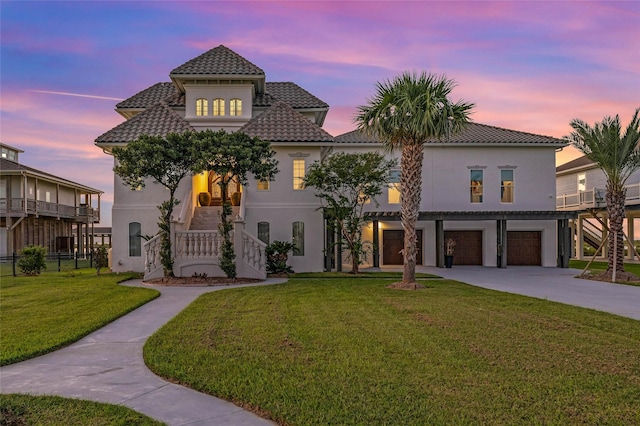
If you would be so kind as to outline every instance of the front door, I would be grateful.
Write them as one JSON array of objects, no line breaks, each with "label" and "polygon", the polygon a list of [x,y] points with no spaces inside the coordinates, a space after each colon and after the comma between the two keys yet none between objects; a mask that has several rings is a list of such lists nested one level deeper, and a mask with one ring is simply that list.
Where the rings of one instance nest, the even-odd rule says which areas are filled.
[{"label": "front door", "polygon": [[[404,260],[402,252],[404,245],[404,230],[383,230],[383,253],[382,261],[383,265],[403,265]],[[416,264],[421,265],[423,264],[422,253],[422,247],[423,241],[422,230],[416,230],[417,236],[417,251]]]}]

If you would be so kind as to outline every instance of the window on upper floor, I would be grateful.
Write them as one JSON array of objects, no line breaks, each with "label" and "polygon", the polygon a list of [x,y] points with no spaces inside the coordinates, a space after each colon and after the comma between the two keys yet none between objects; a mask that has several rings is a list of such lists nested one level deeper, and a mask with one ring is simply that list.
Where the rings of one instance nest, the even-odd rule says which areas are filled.
[{"label": "window on upper floor", "polygon": [[293,160],[293,190],[300,190],[304,189],[305,167],[305,159],[297,158]]},{"label": "window on upper floor", "polygon": [[130,222],[129,225],[129,256],[134,257],[141,257],[141,244],[142,246],[141,237],[141,224],[137,222]]},{"label": "window on upper floor", "polygon": [[225,100],[220,98],[215,98],[217,99],[213,99],[213,116],[224,116],[225,114]]},{"label": "window on upper floor", "polygon": [[268,191],[270,188],[270,181],[268,180],[259,180],[257,184],[257,190],[260,191]]},{"label": "window on upper floor", "polygon": [[586,175],[585,173],[581,173],[577,175],[578,192],[582,192],[586,191]]},{"label": "window on upper floor", "polygon": [[235,98],[230,100],[230,116],[241,116],[242,114],[242,100],[238,98]]},{"label": "window on upper floor", "polygon": [[208,100],[203,98],[200,98],[196,100],[196,116],[207,116],[208,114]]},{"label": "window on upper floor", "polygon": [[300,221],[297,221],[292,223],[292,243],[294,247],[292,251],[294,256],[304,256],[304,222]]},{"label": "window on upper floor", "polygon": [[390,172],[390,176],[388,190],[388,204],[399,204],[401,200],[401,170],[393,170]]},{"label": "window on upper floor", "polygon": [[257,238],[266,244],[269,244],[270,240],[270,224],[267,222],[258,222],[257,227]]},{"label": "window on upper floor", "polygon": [[470,203],[483,203],[483,170],[470,170]]},{"label": "window on upper floor", "polygon": [[514,170],[501,170],[501,203],[514,203]]}]

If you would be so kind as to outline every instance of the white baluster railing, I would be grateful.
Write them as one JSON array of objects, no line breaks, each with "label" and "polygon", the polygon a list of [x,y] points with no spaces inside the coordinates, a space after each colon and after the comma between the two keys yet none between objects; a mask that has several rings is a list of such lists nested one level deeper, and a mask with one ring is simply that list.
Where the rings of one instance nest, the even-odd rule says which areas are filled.
[{"label": "white baluster railing", "polygon": [[260,240],[248,233],[243,228],[242,233],[242,262],[248,265],[255,270],[261,273],[266,277],[266,257],[265,252],[266,244]]},{"label": "white baluster railing", "polygon": [[186,231],[176,232],[176,249],[175,247],[176,258],[189,259],[212,259],[216,265],[221,250],[222,238],[218,231],[213,231],[195,230],[193,231]]},{"label": "white baluster railing", "polygon": [[143,248],[145,255],[145,267],[144,280],[161,277],[164,273],[160,257],[161,239],[160,235],[157,235],[145,242],[144,241]]}]

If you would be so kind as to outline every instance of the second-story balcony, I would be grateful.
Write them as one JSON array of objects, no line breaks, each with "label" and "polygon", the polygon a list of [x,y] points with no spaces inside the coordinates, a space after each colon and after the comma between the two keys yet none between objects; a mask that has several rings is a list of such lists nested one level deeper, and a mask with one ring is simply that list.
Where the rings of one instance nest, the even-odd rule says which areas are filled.
[{"label": "second-story balcony", "polygon": [[[582,191],[577,193],[560,195],[556,197],[556,210],[584,210],[590,208],[602,208],[606,207],[606,190],[603,188],[594,188],[587,191]],[[627,190],[625,206],[640,204],[640,183],[636,183],[625,186]]]},{"label": "second-story balcony", "polygon": [[100,219],[100,210],[87,205],[72,206],[38,200],[19,198],[0,198],[0,215],[17,217],[33,215],[40,216],[55,217],[63,219],[70,219],[74,221],[86,223],[98,223]]}]

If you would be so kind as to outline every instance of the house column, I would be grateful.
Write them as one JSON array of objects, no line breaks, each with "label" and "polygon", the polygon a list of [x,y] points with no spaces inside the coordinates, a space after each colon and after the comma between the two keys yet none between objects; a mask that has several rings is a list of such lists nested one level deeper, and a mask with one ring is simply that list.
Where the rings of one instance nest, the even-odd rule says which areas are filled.
[{"label": "house column", "polygon": [[561,268],[569,268],[569,260],[571,256],[571,239],[570,228],[568,219],[561,219],[557,221],[557,242],[558,246],[557,251],[557,266]]},{"label": "house column", "polygon": [[440,268],[445,267],[445,250],[444,231],[443,220],[435,220],[435,235],[436,257],[436,266]]},{"label": "house column", "polygon": [[497,236],[496,234],[497,240],[497,268],[507,268],[507,220],[497,220],[496,226]]},{"label": "house column", "polygon": [[584,219],[582,215],[579,215],[577,221],[576,238],[577,240],[576,259],[583,260],[584,254],[584,228],[583,230],[584,223]]},{"label": "house column", "polygon": [[325,216],[325,250],[324,265],[325,271],[331,271],[333,268],[333,264],[335,249],[335,233],[333,221]]},{"label": "house column", "polygon": [[[629,239],[632,246],[635,246],[634,227],[634,217],[630,215],[627,215],[627,235]],[[629,247],[628,252],[628,256],[629,260],[634,260],[635,256],[635,251],[632,249],[635,247]]]},{"label": "house column", "polygon": [[380,247],[379,240],[379,221],[374,219],[372,223],[373,227],[373,267],[379,268],[380,264],[379,257],[380,256],[379,247]]}]

